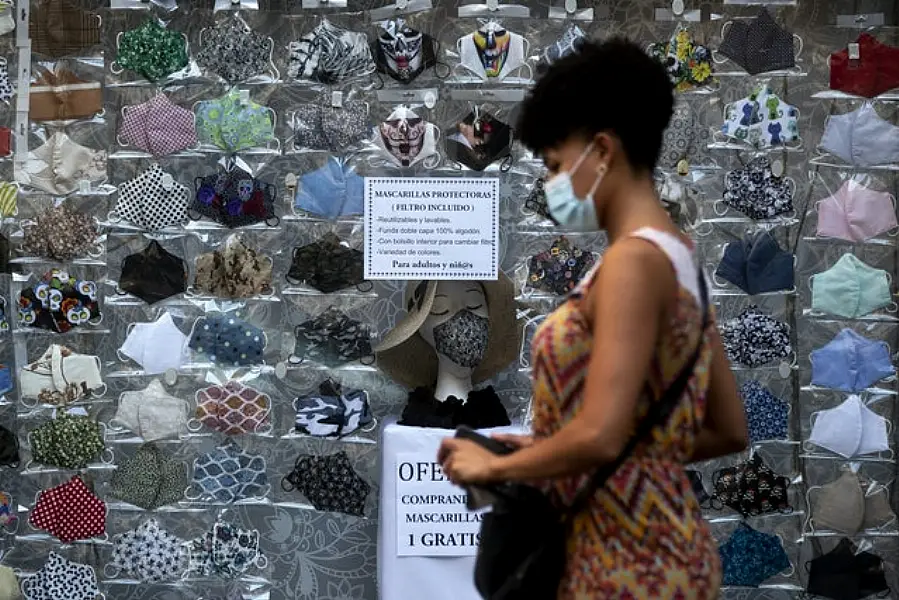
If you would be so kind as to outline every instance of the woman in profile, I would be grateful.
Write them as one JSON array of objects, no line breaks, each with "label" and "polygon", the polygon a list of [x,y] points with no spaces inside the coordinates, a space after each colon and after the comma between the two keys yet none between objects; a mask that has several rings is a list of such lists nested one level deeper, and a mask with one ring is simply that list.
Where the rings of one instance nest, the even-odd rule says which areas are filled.
[{"label": "woman in profile", "polygon": [[653,173],[673,106],[672,87],[664,68],[635,45],[622,39],[585,44],[579,52],[555,62],[538,82],[524,104],[516,134],[522,143],[543,159],[548,170],[545,192],[550,215],[566,230],[607,231],[609,246],[603,257],[560,307],[548,316],[533,338],[533,436],[497,436],[519,450],[506,456],[494,455],[469,440],[445,439],[438,456],[446,473],[457,485],[547,480],[546,488],[560,507],[566,507],[599,466],[616,461],[651,404],[659,401],[683,369],[692,369],[687,386],[667,418],[656,425],[575,518],[567,543],[567,567],[557,594],[559,599],[717,599],[722,575],[716,544],[705,522],[683,465],[744,450],[748,438],[743,407],[712,314],[703,315],[701,275],[692,242],[673,225],[656,194]]}]

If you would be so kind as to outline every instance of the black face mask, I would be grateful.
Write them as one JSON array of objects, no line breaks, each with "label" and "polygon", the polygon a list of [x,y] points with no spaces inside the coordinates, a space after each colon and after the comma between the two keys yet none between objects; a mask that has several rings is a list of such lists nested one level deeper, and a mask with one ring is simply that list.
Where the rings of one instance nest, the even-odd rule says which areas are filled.
[{"label": "black face mask", "polygon": [[512,142],[512,132],[511,128],[488,113],[476,111],[471,113],[461,122],[450,130],[445,144],[447,157],[452,160],[476,171],[482,171],[495,161],[502,160],[499,170],[506,172],[511,168],[512,160],[511,150]]},{"label": "black face mask", "polygon": [[868,552],[856,553],[856,546],[847,538],[843,538],[833,550],[810,561],[806,566],[809,574],[807,591],[812,594],[835,600],[858,600],[874,595],[881,598],[890,598],[890,590],[886,581],[882,559],[876,555]]},{"label": "black face mask", "polygon": [[18,439],[14,433],[5,427],[0,426],[0,466],[8,466],[16,469],[20,463]]},{"label": "black face mask", "polygon": [[364,281],[364,256],[362,252],[344,245],[336,234],[329,232],[321,240],[294,249],[292,262],[286,277],[289,283],[310,285],[323,293],[331,293],[354,285],[362,292],[371,291],[372,283]]},{"label": "black face mask", "polygon": [[186,288],[188,275],[187,266],[181,258],[165,250],[156,240],[152,240],[147,247],[137,253],[129,255],[123,260],[119,285],[120,291],[129,293],[150,304],[154,303],[184,292]]},{"label": "black face mask", "polygon": [[0,273],[11,273],[9,262],[10,254],[10,246],[8,240],[4,235],[0,235]]},{"label": "black face mask", "polygon": [[[430,36],[410,27],[401,19],[390,19],[382,23],[379,37],[371,46],[378,72],[383,73],[402,83],[408,84],[424,71],[438,65],[437,58],[439,43]],[[438,78],[442,75],[436,72]]]},{"label": "black face mask", "polygon": [[705,508],[709,507],[711,498],[706,490],[702,480],[702,474],[698,471],[691,469],[686,469],[685,471],[690,482],[693,491],[699,503],[700,507]]}]

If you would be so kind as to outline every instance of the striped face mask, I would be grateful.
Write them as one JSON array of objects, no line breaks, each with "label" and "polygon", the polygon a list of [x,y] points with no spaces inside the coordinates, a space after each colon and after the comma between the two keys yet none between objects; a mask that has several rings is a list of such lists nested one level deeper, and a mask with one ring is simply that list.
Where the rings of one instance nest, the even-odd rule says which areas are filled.
[{"label": "striped face mask", "polygon": [[289,58],[288,76],[293,79],[318,81],[324,83],[335,83],[371,74],[375,71],[376,67],[365,33],[352,31],[334,25],[324,18],[322,22],[298,41],[288,44]]},{"label": "striped face mask", "polygon": [[15,183],[5,182],[0,182],[0,218],[11,217],[17,215],[17,205],[18,187]]}]

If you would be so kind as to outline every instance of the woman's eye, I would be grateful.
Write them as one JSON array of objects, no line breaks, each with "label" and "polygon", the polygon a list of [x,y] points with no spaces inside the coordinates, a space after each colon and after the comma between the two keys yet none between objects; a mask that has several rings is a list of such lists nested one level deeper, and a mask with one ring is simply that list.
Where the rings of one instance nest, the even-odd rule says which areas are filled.
[{"label": "woman's eye", "polygon": [[432,310],[429,314],[432,316],[443,316],[449,314],[449,310],[445,310],[441,312],[439,312]]},{"label": "woman's eye", "polygon": [[483,304],[477,304],[475,305],[468,305],[465,307],[469,310],[477,310],[483,307]]}]

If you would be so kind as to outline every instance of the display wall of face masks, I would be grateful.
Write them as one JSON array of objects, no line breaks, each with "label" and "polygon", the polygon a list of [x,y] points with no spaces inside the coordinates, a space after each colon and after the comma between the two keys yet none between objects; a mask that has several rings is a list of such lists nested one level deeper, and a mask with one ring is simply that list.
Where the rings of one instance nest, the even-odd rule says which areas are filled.
[{"label": "display wall of face masks", "polygon": [[[529,340],[537,326],[594,264],[607,243],[603,236],[568,233],[552,223],[542,193],[543,167],[513,141],[518,102],[545,62],[578,45],[579,31],[598,39],[620,31],[636,37],[668,64],[678,90],[678,106],[660,161],[659,190],[669,210],[697,241],[747,410],[754,453],[696,467],[695,488],[723,550],[727,596],[757,585],[759,597],[792,597],[819,579],[820,561],[804,564],[827,552],[843,566],[891,557],[897,528],[883,504],[893,480],[893,423],[895,324],[878,269],[896,274],[885,193],[896,193],[896,181],[882,168],[861,179],[846,164],[870,165],[894,157],[889,135],[865,142],[896,118],[883,98],[872,104],[809,98],[828,89],[827,75],[812,58],[845,48],[859,32],[837,29],[808,49],[792,35],[793,7],[757,17],[758,9],[727,6],[718,22],[685,24],[699,44],[691,44],[675,22],[652,20],[651,10],[603,21],[547,19],[544,8],[532,7],[530,16],[458,17],[456,8],[378,12],[289,10],[109,10],[68,12],[64,3],[33,6],[30,125],[18,168],[0,160],[0,194],[0,212],[16,270],[1,293],[11,344],[0,344],[0,363],[25,368],[6,395],[11,420],[0,434],[0,465],[20,464],[0,499],[0,523],[16,540],[3,562],[19,570],[28,598],[69,579],[111,597],[149,597],[162,588],[172,597],[271,598],[376,595],[374,553],[377,507],[379,425],[403,411],[407,394],[372,364],[372,346],[402,313],[403,282],[365,282],[362,277],[362,176],[500,176],[502,269],[513,281],[525,325],[520,359],[492,381],[512,421],[527,423]],[[829,281],[864,280],[864,295],[846,315],[847,293],[817,275],[837,266]],[[858,441],[827,428],[834,416],[863,423]],[[835,87],[870,95],[885,85],[850,78]],[[58,9],[77,34],[52,37],[48,23]],[[62,489],[78,498],[71,511],[46,510]],[[755,503],[745,501],[754,476],[768,487]],[[848,376],[841,366],[862,358],[869,370]],[[764,55],[746,51],[762,32],[769,45]],[[146,559],[156,551],[173,558],[163,567]],[[863,55],[888,52],[862,38]],[[300,560],[312,565],[301,583],[294,567]],[[762,181],[763,197],[746,188],[745,180]],[[848,251],[871,268],[840,260]],[[894,47],[898,41],[875,31],[879,40]],[[350,546],[366,556],[360,570]],[[11,41],[8,68],[18,64]]]}]

